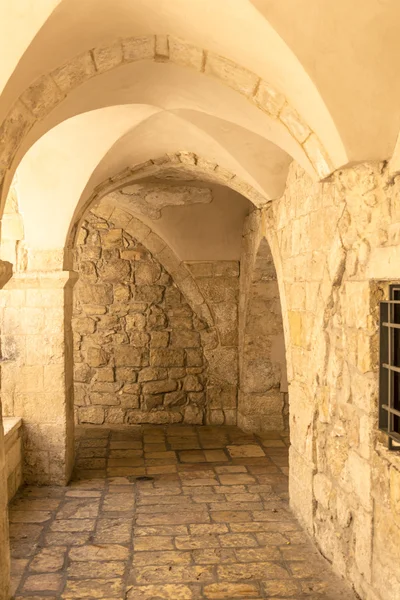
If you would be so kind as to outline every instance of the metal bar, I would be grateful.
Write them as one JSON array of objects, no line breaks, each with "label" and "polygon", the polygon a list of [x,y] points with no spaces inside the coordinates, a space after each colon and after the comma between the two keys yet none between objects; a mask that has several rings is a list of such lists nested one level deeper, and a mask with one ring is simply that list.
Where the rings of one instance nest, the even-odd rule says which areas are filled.
[{"label": "metal bar", "polygon": [[[392,306],[393,305],[389,304],[388,309],[388,359],[389,363],[388,368],[389,368],[388,375],[388,405],[389,409],[393,408],[392,407],[392,351],[391,353],[392,347],[391,341],[392,339],[392,330],[390,326],[392,319]],[[388,418],[388,433],[390,434],[394,429],[394,420],[390,410],[389,411]]]},{"label": "metal bar", "polygon": [[390,324],[385,322],[383,323],[382,324],[382,325],[388,327],[398,329],[400,329],[400,324],[394,323],[390,323]]},{"label": "metal bar", "polygon": [[400,304],[400,300],[388,300],[386,301],[381,301],[381,304]]},{"label": "metal bar", "polygon": [[391,414],[395,415],[400,417],[400,411],[396,410],[398,409],[391,408],[387,405],[385,404],[381,406],[383,407],[382,408]]},{"label": "metal bar", "polygon": [[[396,366],[384,363],[383,364],[382,366],[390,371],[396,372],[400,373],[400,367],[396,367]],[[390,392],[390,389],[389,390]]]}]

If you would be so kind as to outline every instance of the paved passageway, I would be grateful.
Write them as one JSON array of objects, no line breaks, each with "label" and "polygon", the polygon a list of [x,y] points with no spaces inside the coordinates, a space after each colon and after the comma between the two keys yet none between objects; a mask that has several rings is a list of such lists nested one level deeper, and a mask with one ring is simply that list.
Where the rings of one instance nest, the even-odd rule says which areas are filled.
[{"label": "paved passageway", "polygon": [[76,469],[72,484],[66,488],[24,487],[10,508],[13,585],[16,599],[44,600],[64,598],[149,600],[160,599],[185,600],[205,598],[212,600],[278,598],[328,600],[351,600],[353,596],[315,551],[288,508],[287,495],[287,440],[278,434],[260,438],[244,433],[236,427],[139,426],[122,429],[87,428],[78,430]]}]

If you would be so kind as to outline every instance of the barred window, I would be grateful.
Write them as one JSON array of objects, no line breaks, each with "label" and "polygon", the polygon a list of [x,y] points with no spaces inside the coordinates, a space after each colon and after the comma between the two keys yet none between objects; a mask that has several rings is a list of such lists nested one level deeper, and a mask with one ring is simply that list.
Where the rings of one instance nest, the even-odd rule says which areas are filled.
[{"label": "barred window", "polygon": [[392,450],[400,451],[400,285],[389,285],[389,300],[380,303],[380,360],[379,383],[379,429],[385,432],[388,437],[388,447]]}]

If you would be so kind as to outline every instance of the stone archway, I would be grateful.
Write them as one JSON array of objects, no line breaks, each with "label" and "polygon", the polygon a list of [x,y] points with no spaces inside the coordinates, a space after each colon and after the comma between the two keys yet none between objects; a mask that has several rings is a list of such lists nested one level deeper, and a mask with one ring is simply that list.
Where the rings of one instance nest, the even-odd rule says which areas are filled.
[{"label": "stone archway", "polygon": [[[42,121],[75,89],[90,79],[125,64],[140,61],[151,60],[161,63],[172,63],[182,67],[189,68],[213,78],[244,96],[258,109],[280,123],[291,139],[300,149],[300,153],[306,163],[311,163],[317,178],[322,179],[328,176],[333,170],[332,162],[327,151],[317,136],[280,91],[251,71],[224,57],[170,35],[151,35],[125,39],[107,46],[90,49],[50,72],[43,75],[31,84],[14,103],[0,128],[0,133],[3,143],[3,150],[0,157],[0,167],[1,181],[5,180],[17,153],[31,129],[38,123]],[[3,199],[7,194],[7,181],[3,188]]]}]

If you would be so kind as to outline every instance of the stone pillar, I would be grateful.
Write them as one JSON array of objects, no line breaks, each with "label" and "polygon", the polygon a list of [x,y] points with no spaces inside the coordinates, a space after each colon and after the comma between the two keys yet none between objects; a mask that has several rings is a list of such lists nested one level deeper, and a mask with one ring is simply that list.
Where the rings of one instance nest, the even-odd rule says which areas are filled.
[{"label": "stone pillar", "polygon": [[[7,481],[7,471],[5,461],[5,450],[4,435],[2,417],[2,404],[0,399],[0,600],[8,600],[9,596],[10,572],[9,537],[8,524],[8,504]],[[3,287],[12,276],[12,266],[10,262],[0,261],[0,288]]]},{"label": "stone pillar", "polygon": [[24,478],[27,483],[64,485],[68,482],[73,466],[74,434],[72,368],[72,336],[71,325],[72,303],[72,289],[77,275],[68,271],[20,272],[10,280],[0,293],[1,316],[2,374],[2,395],[5,415],[22,417],[23,421],[24,459]]},{"label": "stone pillar", "polygon": [[10,567],[9,548],[8,521],[8,514],[7,505],[8,501],[7,492],[7,477],[5,460],[4,437],[2,420],[1,403],[0,401],[0,600],[8,600],[9,596]]}]

